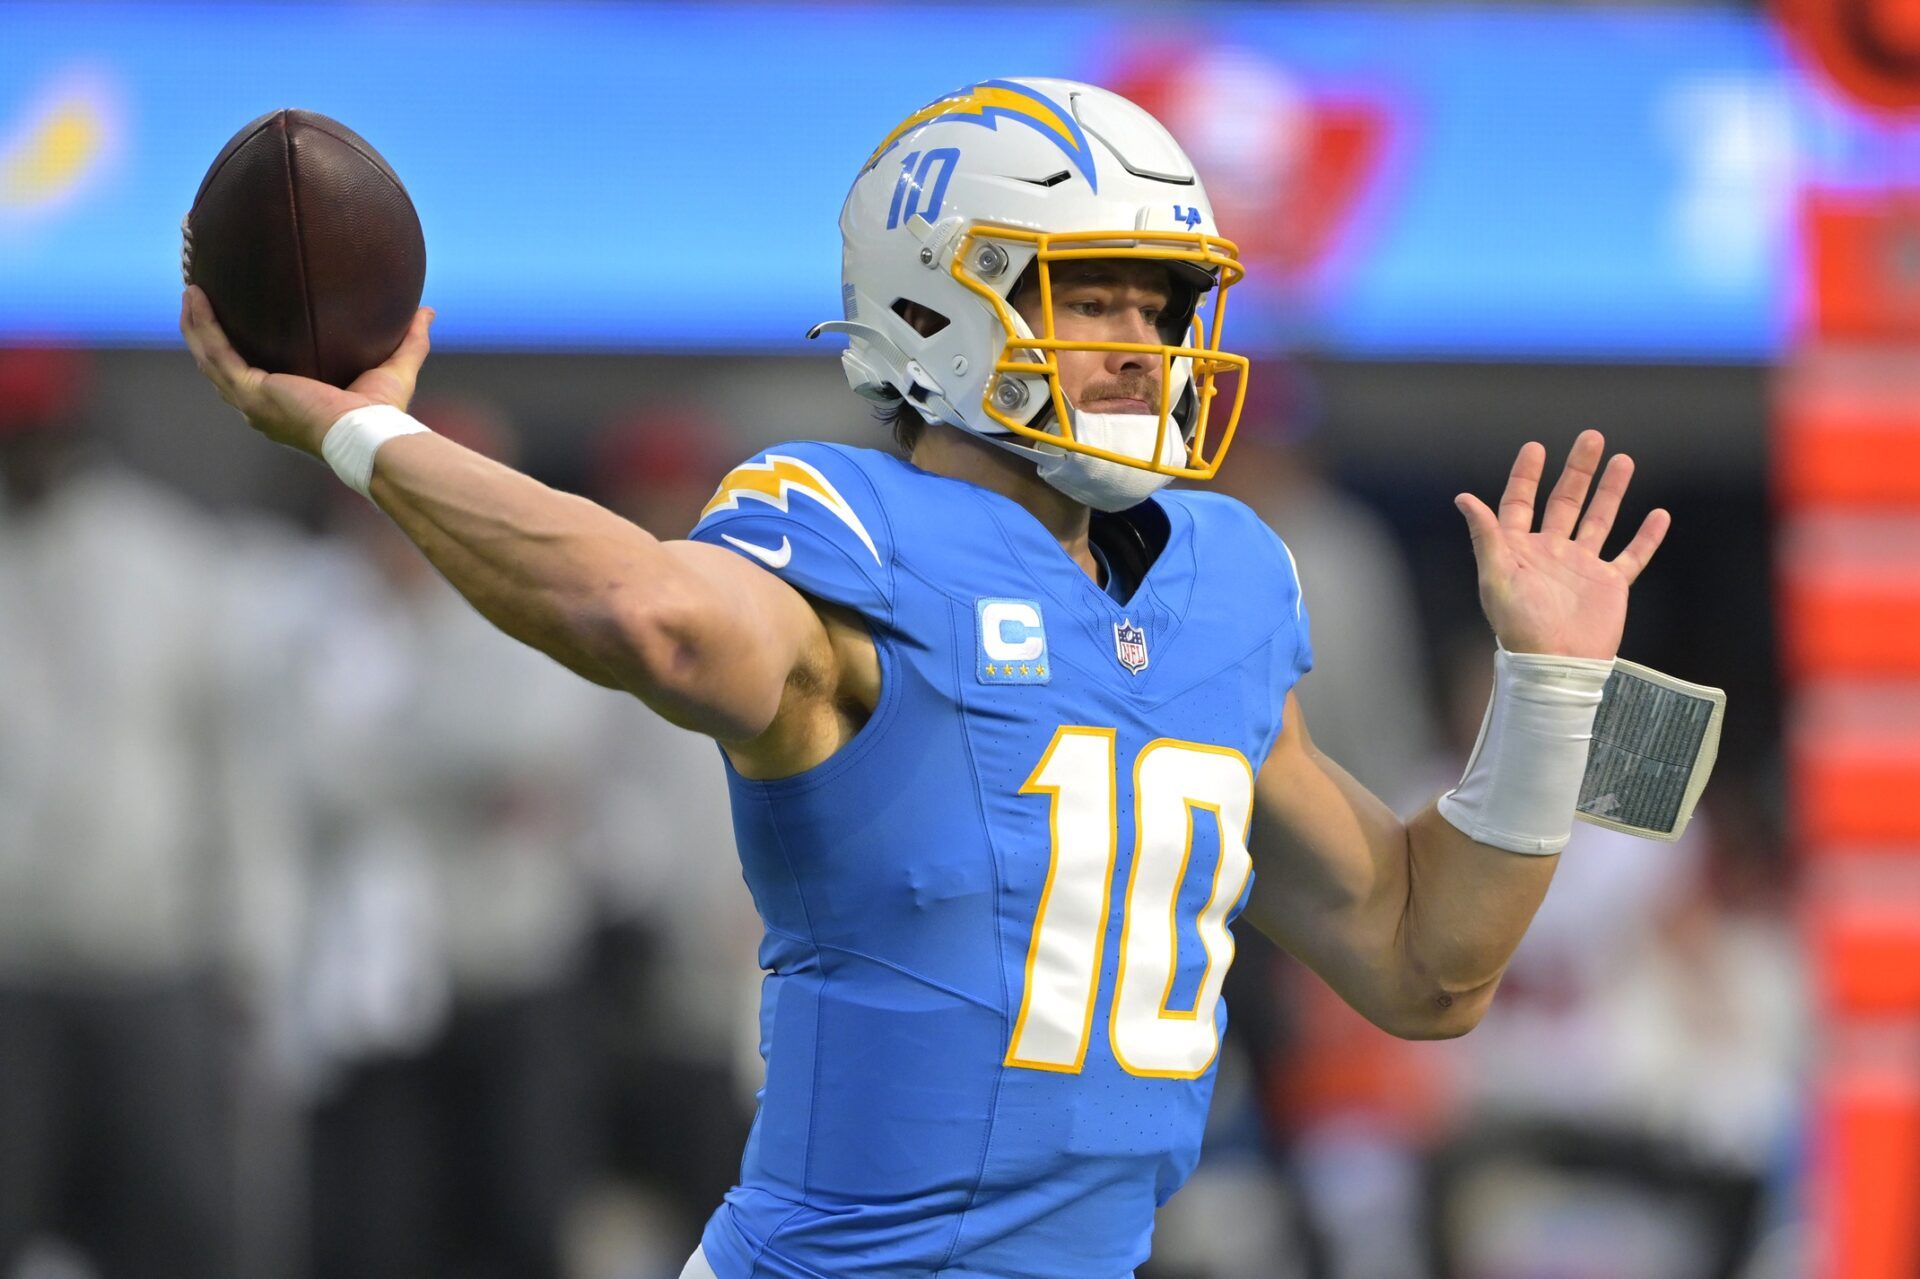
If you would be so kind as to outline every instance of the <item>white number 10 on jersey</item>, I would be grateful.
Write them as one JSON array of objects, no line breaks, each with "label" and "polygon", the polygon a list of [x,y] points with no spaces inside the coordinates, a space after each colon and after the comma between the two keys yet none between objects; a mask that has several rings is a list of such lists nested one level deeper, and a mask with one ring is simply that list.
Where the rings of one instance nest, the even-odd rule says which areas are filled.
[{"label": "white number 10 on jersey", "polygon": [[[1109,1022],[1110,1045],[1120,1066],[1133,1075],[1189,1079],[1205,1074],[1219,1049],[1215,1011],[1234,947],[1226,918],[1246,885],[1252,865],[1244,844],[1252,807],[1253,771],[1245,756],[1229,749],[1159,738],[1143,748],[1132,766],[1136,840],[1124,901],[1118,969]],[[1026,962],[1025,991],[1005,1061],[1007,1066],[1072,1073],[1082,1070],[1090,1039],[1118,850],[1116,733],[1111,729],[1065,726],[1059,728],[1020,793],[1050,795],[1051,858]],[[1180,890],[1189,870],[1195,830],[1204,813],[1219,825],[1219,852],[1206,902],[1193,922],[1208,959],[1191,1007],[1171,1008],[1178,956]]]}]

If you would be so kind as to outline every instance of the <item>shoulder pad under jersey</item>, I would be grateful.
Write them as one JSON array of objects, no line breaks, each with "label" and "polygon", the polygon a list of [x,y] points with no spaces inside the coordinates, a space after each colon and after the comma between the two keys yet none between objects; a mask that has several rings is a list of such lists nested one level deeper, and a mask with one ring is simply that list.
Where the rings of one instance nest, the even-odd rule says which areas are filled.
[{"label": "shoulder pad under jersey", "polygon": [[794,442],[774,446],[733,468],[722,480],[689,538],[733,550],[765,567],[810,596],[855,609],[863,615],[891,621],[893,602],[892,533],[877,493],[862,464],[871,451],[815,442]]},{"label": "shoulder pad under jersey", "polygon": [[1208,491],[1176,490],[1171,496],[1182,502],[1193,515],[1198,535],[1203,536],[1217,556],[1224,547],[1231,563],[1230,575],[1247,606],[1279,630],[1293,632],[1293,679],[1309,671],[1314,663],[1299,567],[1290,548],[1254,510],[1235,498]]}]

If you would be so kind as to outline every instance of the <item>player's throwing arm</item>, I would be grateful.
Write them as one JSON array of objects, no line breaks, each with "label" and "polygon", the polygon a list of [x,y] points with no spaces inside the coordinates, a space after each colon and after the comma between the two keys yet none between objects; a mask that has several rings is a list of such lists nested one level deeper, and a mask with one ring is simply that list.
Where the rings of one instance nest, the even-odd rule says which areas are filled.
[{"label": "player's throwing arm", "polygon": [[[586,500],[560,493],[432,434],[404,413],[429,347],[430,309],[417,307],[426,265],[420,222],[398,175],[367,141],[338,121],[306,111],[280,110],[248,123],[215,156],[183,224],[181,329],[200,369],[263,436],[326,460],[343,481],[378,503],[489,621],[592,681],[634,693],[671,720],[719,739],[755,775],[802,769],[831,753],[854,730],[878,674],[864,630],[810,604],[778,578],[713,547],[663,542]],[[384,458],[376,481],[373,460],[384,445],[413,436]]]},{"label": "player's throwing arm", "polygon": [[[201,290],[189,287],[183,299],[180,327],[197,365],[223,397],[266,438],[325,460],[390,515],[456,588],[496,626],[599,684],[632,692],[668,718],[728,743],[755,744],[768,732],[788,695],[789,676],[808,667],[828,686],[837,682],[837,640],[796,590],[737,556],[695,543],[663,541],[588,500],[563,493],[423,429],[404,414],[428,347],[432,311],[423,307],[394,355],[343,389],[315,380],[249,367],[228,341]],[[826,750],[836,727],[792,715],[800,740],[767,744],[782,750]],[[374,449],[379,449],[379,474],[371,473]]]}]

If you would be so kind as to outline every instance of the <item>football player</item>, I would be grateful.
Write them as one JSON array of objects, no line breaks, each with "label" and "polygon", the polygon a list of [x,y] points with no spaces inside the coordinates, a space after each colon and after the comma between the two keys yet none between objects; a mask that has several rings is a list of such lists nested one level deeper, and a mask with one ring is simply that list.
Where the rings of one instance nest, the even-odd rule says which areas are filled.
[{"label": "football player", "polygon": [[[763,919],[765,1088],[738,1184],[710,1221],[689,1276],[1121,1279],[1147,1256],[1154,1213],[1194,1168],[1226,1012],[1219,997],[1242,907],[1369,1019],[1402,1037],[1457,1036],[1482,1015],[1567,841],[1595,714],[1621,635],[1629,589],[1669,525],[1657,510],[1613,560],[1600,555],[1632,470],[1591,431],[1578,438],[1533,530],[1544,448],[1522,449],[1497,510],[1461,494],[1486,613],[1502,648],[1482,744],[1459,787],[1406,823],[1315,749],[1291,689],[1312,665],[1307,606],[1288,549],[1238,502],[1166,483],[1211,476],[1230,443],[1246,361],[1221,345],[1226,295],[1243,272],[1181,147],[1147,112],[1090,84],[1021,78],[973,84],[910,115],[865,159],[844,207],[844,318],[817,329],[847,336],[843,365],[856,392],[890,408],[908,454],[803,441],[769,448],[726,474],[688,541],[667,541],[431,434],[403,413],[428,346],[426,310],[397,353],[346,390],[246,367],[224,339],[202,293],[188,290],[181,324],[201,368],[260,433],[323,458],[386,511],[475,606],[503,630],[721,744],[744,871]],[[1256,800],[1291,836],[1255,881],[1245,836]]]}]

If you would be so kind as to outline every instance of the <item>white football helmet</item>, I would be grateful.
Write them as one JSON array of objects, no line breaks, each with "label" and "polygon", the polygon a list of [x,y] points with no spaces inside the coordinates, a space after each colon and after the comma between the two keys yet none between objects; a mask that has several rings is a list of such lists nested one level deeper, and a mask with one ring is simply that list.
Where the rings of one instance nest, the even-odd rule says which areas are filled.
[{"label": "white football helmet", "polygon": [[[1190,162],[1170,134],[1138,105],[1096,86],[1056,79],[991,80],[960,89],[913,113],[881,141],[856,178],[842,211],[844,318],[812,330],[847,334],[844,369],[853,390],[878,403],[908,403],[930,422],[948,423],[1035,458],[1042,476],[1084,501],[1111,509],[1137,501],[1173,478],[1210,479],[1227,451],[1244,397],[1247,359],[1219,349],[1226,291],[1243,276],[1235,245],[1218,237],[1208,198]],[[1160,326],[1161,345],[1061,340],[1053,330],[1050,264],[1087,258],[1137,258],[1167,263],[1174,293]],[[1160,416],[1081,414],[1062,393],[1055,351],[1141,351],[1161,359]],[[1031,267],[1044,301],[1042,331],[1036,334],[1007,301]],[[918,304],[946,322],[924,336],[901,315],[906,303]],[[1212,403],[1231,373],[1231,406],[1222,423]]]}]

